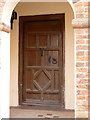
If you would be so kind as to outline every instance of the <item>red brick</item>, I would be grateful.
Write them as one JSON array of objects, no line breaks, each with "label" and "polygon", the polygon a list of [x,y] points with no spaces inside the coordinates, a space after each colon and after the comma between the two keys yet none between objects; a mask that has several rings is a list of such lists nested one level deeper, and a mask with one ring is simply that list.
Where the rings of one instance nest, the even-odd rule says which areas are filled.
[{"label": "red brick", "polygon": [[85,31],[84,32],[88,34],[89,29],[87,28],[83,30]]},{"label": "red brick", "polygon": [[82,14],[76,14],[76,18],[84,18],[84,14],[80,13]]},{"label": "red brick", "polygon": [[88,90],[77,90],[77,94],[80,95],[88,95]]},{"label": "red brick", "polygon": [[76,71],[79,72],[88,72],[88,69],[86,68],[76,68]]},{"label": "red brick", "polygon": [[85,33],[85,29],[75,29],[75,33],[78,34],[84,34]]},{"label": "red brick", "polygon": [[88,111],[88,106],[81,106],[77,105],[76,110],[83,111]]},{"label": "red brick", "polygon": [[76,49],[79,50],[88,50],[88,45],[77,45]]},{"label": "red brick", "polygon": [[83,11],[88,12],[88,7],[87,6],[83,9],[86,9]]},{"label": "red brick", "polygon": [[88,83],[88,79],[84,79],[85,78],[83,77],[80,78],[84,78],[79,80],[77,80],[77,84],[86,83]]},{"label": "red brick", "polygon": [[88,96],[89,95],[85,96],[87,102],[88,100]]},{"label": "red brick", "polygon": [[85,65],[85,67],[88,67],[88,62],[86,62]]},{"label": "red brick", "polygon": [[[85,99],[79,99],[77,98],[76,104],[79,106],[84,106],[85,107],[86,106],[87,108],[88,104],[88,101],[87,101],[85,96],[84,95]],[[81,95],[80,94],[80,96],[81,96]],[[82,97],[83,97],[83,96],[82,95]]]},{"label": "red brick", "polygon": [[76,39],[78,40],[79,39],[88,39],[88,34],[86,35],[76,35]]},{"label": "red brick", "polygon": [[90,3],[88,2],[84,2],[84,6],[90,6]]},{"label": "red brick", "polygon": [[86,111],[81,111],[77,110],[76,114],[77,118],[84,118],[82,119],[86,118],[84,119],[88,118],[88,110]]},{"label": "red brick", "polygon": [[85,76],[85,78],[88,78],[88,73],[86,73]]},{"label": "red brick", "polygon": [[[77,99],[76,104],[77,105],[82,105],[82,101],[84,100]],[[80,96],[81,96],[81,95],[80,94]]]},{"label": "red brick", "polygon": [[76,9],[75,10],[76,13],[80,13],[80,14],[84,12],[84,7],[82,6],[80,7],[79,7]]},{"label": "red brick", "polygon": [[82,106],[88,106],[88,101],[83,101]]},{"label": "red brick", "polygon": [[85,44],[85,40],[78,40],[77,39],[76,44]]},{"label": "red brick", "polygon": [[85,100],[87,98],[84,96],[77,95],[77,99],[80,100]]},{"label": "red brick", "polygon": [[90,6],[87,6],[83,9],[85,9],[85,12],[90,12]]},{"label": "red brick", "polygon": [[84,56],[77,56],[76,60],[79,61],[88,61],[88,57]]},{"label": "red brick", "polygon": [[78,73],[76,74],[77,78],[88,78],[88,73]]},{"label": "red brick", "polygon": [[88,86],[86,85],[80,85],[80,84],[75,87],[82,89],[86,88],[87,90]]},{"label": "red brick", "polygon": [[77,95],[76,97],[77,99],[76,104],[78,105],[87,106],[88,104],[88,100],[86,95]]},{"label": "red brick", "polygon": [[5,3],[5,1],[0,1],[0,7],[4,7]]},{"label": "red brick", "polygon": [[77,8],[82,6],[83,5],[82,2],[79,2],[74,4],[74,8]]},{"label": "red brick", "polygon": [[85,55],[89,55],[90,53],[90,51],[85,51],[84,53]]},{"label": "red brick", "polygon": [[90,13],[84,13],[84,17],[87,18],[88,18],[89,14]]},{"label": "red brick", "polygon": [[85,40],[85,43],[88,44],[88,40]]},{"label": "red brick", "polygon": [[76,67],[84,67],[84,63],[77,62],[76,65]]},{"label": "red brick", "polygon": [[84,51],[78,51],[77,50],[76,55],[83,56],[84,55]]}]

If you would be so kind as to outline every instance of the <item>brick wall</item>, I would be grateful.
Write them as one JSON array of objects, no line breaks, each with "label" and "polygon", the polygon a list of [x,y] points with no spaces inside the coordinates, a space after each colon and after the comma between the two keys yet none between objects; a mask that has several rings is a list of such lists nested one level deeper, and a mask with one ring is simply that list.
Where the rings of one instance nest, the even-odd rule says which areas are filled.
[{"label": "brick wall", "polygon": [[81,118],[79,117],[84,118],[88,117],[88,17],[89,3],[87,2],[82,1],[75,3],[74,6],[76,14],[76,18],[77,19],[73,20],[73,26],[75,30],[75,34],[76,50],[76,117]]}]

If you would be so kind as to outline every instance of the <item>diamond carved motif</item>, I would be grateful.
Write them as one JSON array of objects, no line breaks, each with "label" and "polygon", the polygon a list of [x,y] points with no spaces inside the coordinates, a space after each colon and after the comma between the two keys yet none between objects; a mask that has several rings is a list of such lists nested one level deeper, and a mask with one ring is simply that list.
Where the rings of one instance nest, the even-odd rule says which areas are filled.
[{"label": "diamond carved motif", "polygon": [[34,84],[38,89],[42,91],[43,89],[44,91],[46,87],[47,89],[47,85],[48,87],[51,83],[50,79],[51,81],[51,75],[45,70],[39,70],[36,74],[35,72],[34,79]]}]

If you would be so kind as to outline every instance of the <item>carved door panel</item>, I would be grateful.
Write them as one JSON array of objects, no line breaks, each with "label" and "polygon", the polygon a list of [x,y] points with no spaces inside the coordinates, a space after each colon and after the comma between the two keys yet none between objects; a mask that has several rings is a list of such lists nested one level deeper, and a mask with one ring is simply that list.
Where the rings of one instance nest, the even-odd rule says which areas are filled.
[{"label": "carved door panel", "polygon": [[60,105],[61,93],[61,79],[60,74],[61,76],[62,62],[62,46],[62,40],[60,36],[61,34],[60,24],[61,25],[60,21],[58,21],[54,20],[56,21],[51,21],[27,22],[24,23],[24,57],[23,62],[24,66],[23,77],[23,104],[35,105],[39,104],[48,105]]}]

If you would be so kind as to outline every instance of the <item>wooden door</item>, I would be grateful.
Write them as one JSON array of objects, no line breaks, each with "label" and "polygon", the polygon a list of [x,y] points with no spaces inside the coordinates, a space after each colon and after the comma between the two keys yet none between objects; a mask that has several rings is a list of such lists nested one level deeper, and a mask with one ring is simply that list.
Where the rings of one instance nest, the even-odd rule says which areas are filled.
[{"label": "wooden door", "polygon": [[[57,19],[52,19],[54,20],[49,19],[45,20],[43,19],[37,20],[38,16],[36,16],[33,21],[25,21],[23,24],[23,64],[22,91],[22,104],[33,105],[61,105],[62,103],[62,84],[63,78],[62,80],[63,66],[63,53],[62,48],[63,50],[62,42],[63,38],[62,36],[63,30],[62,21]],[[43,18],[43,17],[44,16],[40,17]]]}]

